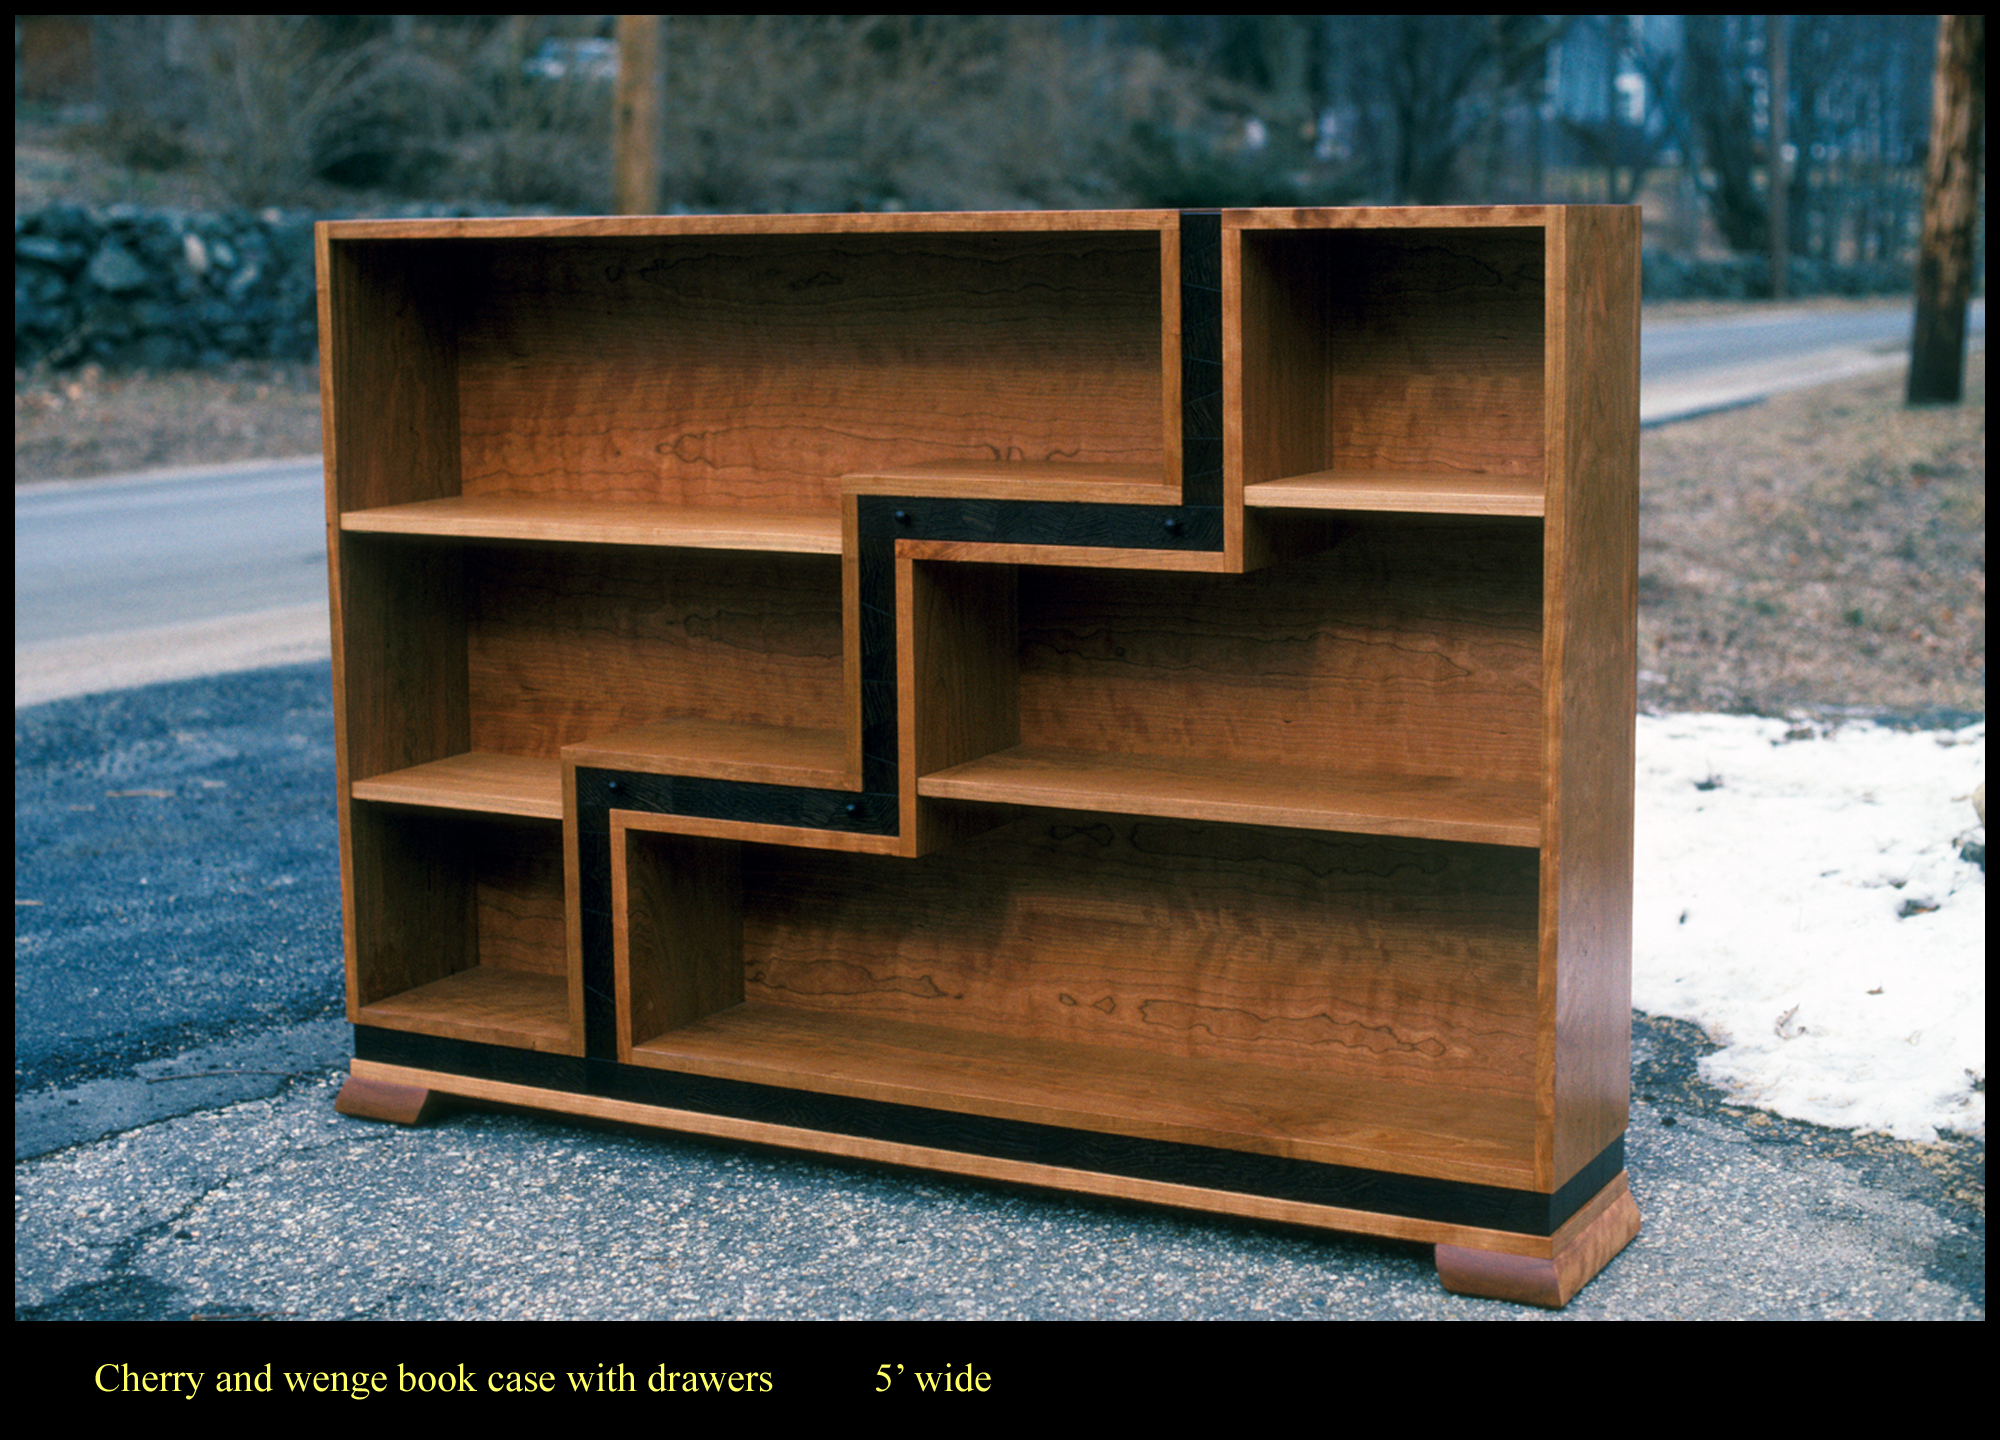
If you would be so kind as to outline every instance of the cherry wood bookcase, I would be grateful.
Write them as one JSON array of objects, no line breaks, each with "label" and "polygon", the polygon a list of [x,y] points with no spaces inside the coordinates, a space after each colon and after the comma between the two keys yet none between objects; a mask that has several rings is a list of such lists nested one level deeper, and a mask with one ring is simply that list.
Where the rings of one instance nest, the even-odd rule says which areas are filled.
[{"label": "cherry wood bookcase", "polygon": [[347,997],[357,1048],[343,1112],[409,1120],[442,1093],[971,1175],[1435,1243],[1443,1283],[1467,1292],[1561,1305],[1639,1229],[1626,1179],[1636,586],[1638,219],[1629,207],[1538,207],[337,222],[318,229]]}]

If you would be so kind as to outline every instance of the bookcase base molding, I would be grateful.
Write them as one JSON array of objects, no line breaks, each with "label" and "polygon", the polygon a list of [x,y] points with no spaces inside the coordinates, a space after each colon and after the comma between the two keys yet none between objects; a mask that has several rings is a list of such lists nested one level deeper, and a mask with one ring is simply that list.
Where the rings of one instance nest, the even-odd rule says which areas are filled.
[{"label": "bookcase base molding", "polygon": [[332,222],[318,230],[348,1012],[357,1050],[340,1113],[413,1125],[450,1096],[994,1180],[1432,1244],[1449,1290],[1560,1307],[1639,1232],[1625,1170],[1636,641],[1637,215],[1630,207]]},{"label": "bookcase base molding", "polygon": [[[1290,1176],[1292,1186],[1274,1183],[1274,1194],[1248,1193],[1227,1186],[1243,1183],[1242,1166],[1223,1160],[1224,1188],[1198,1183],[1200,1164],[1181,1159],[1190,1179],[1161,1179],[1144,1173],[1149,1158],[1163,1174],[1176,1170],[1174,1155],[1127,1158],[1124,1172],[1108,1169],[1103,1152],[1087,1155],[1082,1167],[820,1129],[801,1116],[792,1125],[679,1109],[608,1095],[586,1095],[512,1082],[357,1059],[335,1105],[340,1114],[401,1124],[420,1124],[436,1115],[447,1098],[523,1107],[718,1139],[828,1155],[1175,1208],[1434,1245],[1440,1283],[1454,1293],[1560,1309],[1640,1232],[1641,1219],[1622,1168],[1545,1234],[1489,1228],[1468,1221],[1394,1212],[1396,1187],[1377,1176]],[[1410,1186],[1405,1202],[1412,1210],[1453,1211],[1469,1216],[1509,1209],[1541,1210],[1549,1197],[1529,1197],[1517,1208],[1473,1192],[1455,1198],[1449,1185],[1430,1191]],[[1349,1205],[1289,1197],[1316,1188],[1338,1195],[1344,1186],[1360,1191]],[[1035,1136],[1022,1149],[1044,1155],[1064,1149]],[[1622,1144],[1608,1161],[1622,1165]]]}]

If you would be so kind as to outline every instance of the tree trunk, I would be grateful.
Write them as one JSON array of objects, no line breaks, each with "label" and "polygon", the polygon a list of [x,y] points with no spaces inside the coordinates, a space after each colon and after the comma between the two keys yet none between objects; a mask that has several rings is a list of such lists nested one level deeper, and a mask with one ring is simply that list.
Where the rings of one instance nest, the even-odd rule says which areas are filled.
[{"label": "tree trunk", "polygon": [[1916,274],[1915,323],[1906,396],[1907,404],[1958,404],[1963,394],[1967,309],[1972,286],[1972,243],[1982,164],[1984,81],[1984,16],[1941,16],[1929,151],[1926,168],[1921,248]]}]

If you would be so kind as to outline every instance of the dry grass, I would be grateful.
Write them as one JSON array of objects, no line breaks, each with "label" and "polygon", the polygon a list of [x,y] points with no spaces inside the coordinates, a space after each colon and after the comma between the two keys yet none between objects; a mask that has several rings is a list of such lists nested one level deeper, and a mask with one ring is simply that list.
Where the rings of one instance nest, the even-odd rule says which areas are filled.
[{"label": "dry grass", "polygon": [[241,362],[207,371],[110,374],[94,364],[73,372],[16,374],[16,483],[108,475],[149,468],[311,455],[322,449],[317,365],[273,362]]},{"label": "dry grass", "polygon": [[[1640,701],[1648,710],[1722,710],[1771,714],[1858,710],[1984,712],[1984,363],[1976,356],[1961,408],[1908,410],[1901,403],[1901,372],[1850,381],[1646,432],[1641,456]],[[16,483],[174,465],[314,453],[320,444],[317,375],[311,366],[243,365],[205,374],[16,376]]]},{"label": "dry grass", "polygon": [[1760,405],[1647,431],[1642,452],[1640,599],[1640,697],[1646,708],[1778,714],[1849,709],[1984,712],[1985,371],[1981,354],[1968,370],[1967,401],[1961,407],[1906,409],[1901,370],[1775,398]]}]

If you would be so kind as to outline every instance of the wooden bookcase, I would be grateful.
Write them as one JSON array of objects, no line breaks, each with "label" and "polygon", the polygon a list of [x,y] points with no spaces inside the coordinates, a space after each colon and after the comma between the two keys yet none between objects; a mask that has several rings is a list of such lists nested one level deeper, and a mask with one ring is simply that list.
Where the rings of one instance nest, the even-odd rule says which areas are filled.
[{"label": "wooden bookcase", "polygon": [[343,1111],[408,1119],[439,1092],[874,1160],[1434,1243],[1444,1283],[1469,1292],[1561,1305],[1639,1229],[1622,1162],[1628,1091],[1637,490],[1637,211],[1619,207],[337,222],[318,230],[348,1007],[357,1049]]}]

